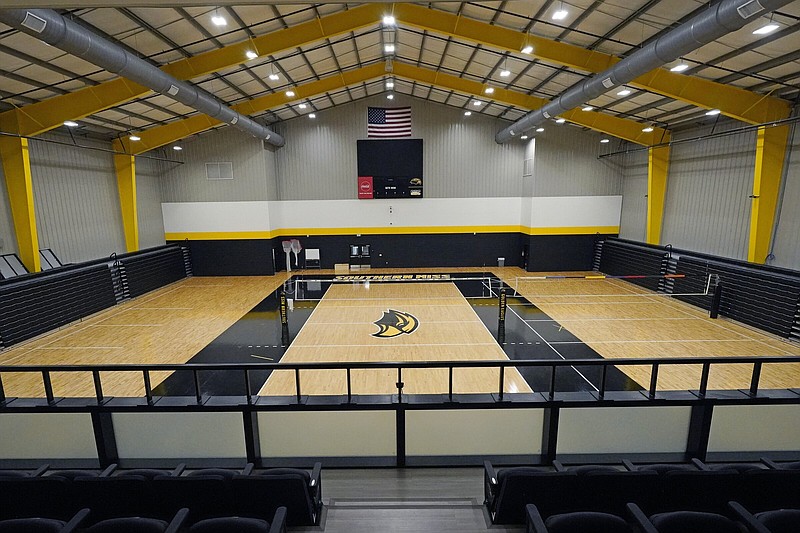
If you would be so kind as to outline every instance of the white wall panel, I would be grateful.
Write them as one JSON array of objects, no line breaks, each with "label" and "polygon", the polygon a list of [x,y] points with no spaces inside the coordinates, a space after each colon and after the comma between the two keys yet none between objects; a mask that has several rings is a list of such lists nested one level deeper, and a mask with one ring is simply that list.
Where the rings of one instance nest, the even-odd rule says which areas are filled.
[{"label": "white wall panel", "polygon": [[160,177],[163,163],[157,160],[138,157],[136,161],[136,172],[137,206],[139,230],[139,243],[140,249],[149,248],[165,244],[163,217],[161,207]]},{"label": "white wall panel", "polygon": [[[266,151],[261,141],[234,128],[227,127],[208,132],[200,136],[185,140],[181,143],[182,151],[171,154],[172,158],[183,161],[183,164],[174,164],[166,170],[161,180],[161,198],[166,202],[238,201],[257,200],[267,200],[267,182],[268,176]],[[207,180],[206,164],[210,162],[233,162],[233,180]]]},{"label": "white wall panel", "polygon": [[620,156],[614,156],[622,159],[624,165],[623,196],[620,229],[620,237],[643,242],[646,237],[648,160],[648,152],[644,150],[639,150]]},{"label": "white wall panel", "polygon": [[619,226],[622,201],[622,196],[569,196],[565,197],[535,197],[531,199],[531,218],[528,224],[522,223],[532,228],[567,228],[572,227]]},{"label": "white wall panel", "polygon": [[795,124],[789,150],[791,150],[788,167],[784,174],[786,180],[784,193],[779,217],[777,230],[773,245],[773,252],[775,259],[769,264],[800,270],[800,212],[800,134]]},{"label": "white wall panel", "polygon": [[4,170],[2,164],[0,164],[0,194],[0,241],[2,241],[2,246],[0,246],[0,254],[17,253],[16,235],[8,197],[8,192],[4,174]]},{"label": "white wall panel", "polygon": [[[747,255],[750,209],[755,156],[755,131],[698,140],[673,145],[669,169],[666,202],[661,243],[685,249],[739,259],[746,259]],[[675,139],[689,138],[708,133],[709,128],[681,132]],[[717,131],[733,128],[737,123],[718,127]]]},{"label": "white wall panel", "polygon": [[682,453],[686,450],[691,412],[691,407],[614,407],[612,408],[584,408],[562,409],[560,413],[557,452],[564,454],[638,453]]},{"label": "white wall panel", "polygon": [[763,451],[797,451],[800,444],[800,405],[779,405],[751,406],[740,405],[736,406],[715,406],[711,425],[708,452]]},{"label": "white wall panel", "polygon": [[598,159],[601,134],[584,131],[580,128],[564,124],[547,123],[544,132],[535,134],[536,152],[534,167],[534,196],[562,196],[617,195],[622,193],[622,166],[613,158]]},{"label": "white wall panel", "polygon": [[180,203],[162,203],[162,208],[165,233],[214,232],[266,232],[270,230],[269,202],[263,201],[251,202],[202,202]]},{"label": "white wall panel", "polygon": [[90,413],[7,413],[0,415],[0,458],[7,459],[97,459],[97,451]]},{"label": "white wall panel", "polygon": [[[51,248],[62,262],[79,262],[106,256],[114,252],[123,252],[125,248],[113,157],[111,153],[31,140],[30,145],[31,166],[36,217],[40,248]],[[111,149],[109,144],[81,140],[82,144]],[[66,139],[53,134],[48,134],[47,138]]]}]

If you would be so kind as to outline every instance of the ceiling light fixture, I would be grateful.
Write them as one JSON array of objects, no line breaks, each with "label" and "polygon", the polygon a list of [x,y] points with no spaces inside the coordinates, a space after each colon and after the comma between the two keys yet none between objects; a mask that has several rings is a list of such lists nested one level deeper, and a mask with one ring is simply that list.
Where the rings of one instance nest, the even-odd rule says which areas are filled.
[{"label": "ceiling light fixture", "polygon": [[482,105],[482,102],[477,100],[476,100],[472,102],[473,106],[478,106]]},{"label": "ceiling light fixture", "polygon": [[616,94],[619,96],[627,96],[631,94],[632,92],[631,90],[627,89],[623,89]]},{"label": "ceiling light fixture", "polygon": [[141,139],[140,137],[134,134],[133,134],[129,136],[129,139],[132,141],[140,141]]},{"label": "ceiling light fixture", "polygon": [[394,88],[394,82],[390,80],[389,80],[387,81],[386,82],[385,87],[388,89]]},{"label": "ceiling light fixture", "polygon": [[502,77],[509,77],[511,73],[509,70],[505,69],[504,69],[500,71],[499,75]]},{"label": "ceiling light fixture", "polygon": [[670,68],[670,71],[673,72],[679,73],[689,69],[689,65],[681,61],[680,63]]},{"label": "ceiling light fixture", "polygon": [[63,123],[66,126],[71,128],[73,127],[77,127],[79,124],[76,122],[68,120]]},{"label": "ceiling light fixture", "polygon": [[713,116],[718,115],[722,112],[718,109],[713,109],[706,112],[705,115],[709,116]]},{"label": "ceiling light fixture", "polygon": [[394,53],[395,51],[395,45],[392,43],[387,43],[384,45],[384,49],[385,53]]},{"label": "ceiling light fixture", "polygon": [[528,139],[528,135],[523,135],[519,138],[522,140],[526,140]]},{"label": "ceiling light fixture", "polygon": [[495,90],[493,87],[488,87],[484,89],[485,94],[493,94]]},{"label": "ceiling light fixture", "polygon": [[173,150],[176,151],[181,151],[183,148],[181,146],[175,145],[177,146],[173,146]]},{"label": "ceiling light fixture", "polygon": [[472,112],[470,111],[465,111],[464,114],[466,116],[471,116]]},{"label": "ceiling light fixture", "polygon": [[393,94],[388,94],[386,99],[393,100],[394,96]]},{"label": "ceiling light fixture", "polygon": [[529,45],[526,45],[526,46],[522,48],[521,53],[526,54],[531,54],[533,51],[533,46]]},{"label": "ceiling light fixture", "polygon": [[316,118],[316,114],[315,113],[311,113],[307,116],[311,119],[315,119]]},{"label": "ceiling light fixture", "polygon": [[558,124],[563,124],[567,121],[563,118],[560,118],[555,121]]},{"label": "ceiling light fixture", "polygon": [[536,132],[540,133],[545,131],[546,130],[542,127],[540,127],[536,129]]},{"label": "ceiling light fixture", "polygon": [[211,21],[214,25],[219,26],[225,26],[227,25],[227,21],[224,17],[219,15],[218,10],[218,8],[215,8],[214,14],[211,18]]},{"label": "ceiling light fixture", "polygon": [[609,139],[603,138],[605,139],[601,139],[600,142],[601,143],[606,144],[604,143],[609,143],[610,141]]},{"label": "ceiling light fixture", "polygon": [[291,90],[289,90],[285,92],[285,95],[290,98],[295,96],[295,92]]},{"label": "ceiling light fixture", "polygon": [[591,111],[595,108],[593,106],[589,105],[582,107],[582,111],[589,112],[587,111]]},{"label": "ceiling light fixture", "polygon": [[280,79],[278,74],[274,73],[272,73],[269,75],[269,79],[273,81],[276,81]]},{"label": "ceiling light fixture", "polygon": [[382,22],[384,26],[394,26],[396,22],[396,20],[394,16],[390,15],[386,15],[382,17]]},{"label": "ceiling light fixture", "polygon": [[654,129],[652,126],[647,126],[641,130],[643,131],[641,132],[649,133],[655,130]]},{"label": "ceiling light fixture", "polygon": [[765,35],[771,33],[779,28],[779,24],[773,23],[773,18],[774,14],[772,14],[767,24],[759,28],[752,32],[755,35]]},{"label": "ceiling light fixture", "polygon": [[299,109],[306,109],[307,105],[304,103],[302,103],[298,105]]},{"label": "ceiling light fixture", "polygon": [[245,53],[246,57],[251,60],[255,59],[259,56],[258,55],[257,53],[250,50],[247,50]]},{"label": "ceiling light fixture", "polygon": [[559,9],[553,13],[552,18],[554,20],[561,20],[565,19],[568,15],[568,11],[564,9],[563,2],[561,2],[560,5]]}]

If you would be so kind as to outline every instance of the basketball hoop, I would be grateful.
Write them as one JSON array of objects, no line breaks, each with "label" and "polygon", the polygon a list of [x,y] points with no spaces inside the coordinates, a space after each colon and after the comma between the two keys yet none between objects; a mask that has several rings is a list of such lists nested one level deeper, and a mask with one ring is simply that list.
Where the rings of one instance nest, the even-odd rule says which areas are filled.
[{"label": "basketball hoop", "polygon": [[291,272],[291,261],[290,256],[292,249],[292,241],[286,240],[282,242],[283,251],[286,255],[286,268],[287,272]]},{"label": "basketball hoop", "polygon": [[300,264],[299,261],[299,252],[303,249],[298,239],[292,239],[290,242],[290,247],[295,256],[295,263],[298,268]]}]

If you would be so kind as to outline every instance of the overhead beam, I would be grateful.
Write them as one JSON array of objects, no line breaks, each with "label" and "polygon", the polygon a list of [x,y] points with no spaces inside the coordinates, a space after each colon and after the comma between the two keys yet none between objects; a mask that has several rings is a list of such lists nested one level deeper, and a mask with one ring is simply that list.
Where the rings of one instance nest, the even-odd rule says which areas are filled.
[{"label": "overhead beam", "polygon": [[[247,62],[245,52],[250,49],[262,56],[267,56],[371,25],[377,24],[386,8],[378,4],[365,4],[345,11],[339,12],[217,49],[179,60],[160,68],[180,80],[187,80]],[[0,130],[26,136],[38,135],[61,125],[67,120],[76,120],[148,94],[150,89],[122,78],[118,78],[100,84],[0,114]]]},{"label": "overhead beam", "polygon": [[[366,81],[386,74],[384,63],[375,63],[371,65],[350,71],[345,71],[294,87],[295,97],[288,97],[282,92],[272,93],[231,106],[236,111],[244,115],[253,115],[270,109],[310,98],[314,96]],[[127,138],[118,139],[113,142],[115,150],[135,155],[172,143],[188,136],[202,132],[223,123],[204,114],[197,114],[185,119],[172,122],[166,125],[148,129],[137,134],[141,140],[134,142]]]},{"label": "overhead beam", "polygon": [[765,263],[769,254],[785,159],[790,125],[783,125],[775,127],[759,127],[757,133],[756,154],[751,209],[748,254],[748,262]]},{"label": "overhead beam", "polygon": [[134,252],[139,250],[139,236],[136,187],[135,157],[127,154],[114,154],[114,160],[120,203],[120,209],[127,252]]},{"label": "overhead beam", "polygon": [[[491,100],[525,109],[538,109],[548,102],[545,99],[497,87],[491,95],[484,94],[487,85],[482,83],[429,69],[395,61],[392,73],[397,76],[443,88],[473,95],[477,98]],[[648,146],[669,141],[670,133],[665,129],[654,127],[653,132],[643,132],[641,123],[598,112],[575,109],[560,116],[567,121],[641,145]]]},{"label": "overhead beam", "polygon": [[656,245],[660,244],[665,203],[670,149],[669,145],[651,147],[648,151],[647,209],[646,228],[646,243]]},{"label": "overhead beam", "polygon": [[[592,73],[602,72],[622,59],[617,56],[556,41],[471,19],[451,13],[414,4],[394,4],[394,14],[399,24],[407,24],[423,29],[516,53],[526,46],[533,47],[532,56],[545,61]],[[791,106],[787,101],[704,79],[672,72],[661,67],[637,78],[628,84],[652,92],[708,109],[719,109],[726,116],[752,124],[758,124],[788,118]]]},{"label": "overhead beam", "polygon": [[29,272],[37,272],[41,271],[38,238],[33,197],[31,168],[28,143],[28,139],[8,136],[0,136],[0,152],[11,211],[13,219],[19,257]]}]

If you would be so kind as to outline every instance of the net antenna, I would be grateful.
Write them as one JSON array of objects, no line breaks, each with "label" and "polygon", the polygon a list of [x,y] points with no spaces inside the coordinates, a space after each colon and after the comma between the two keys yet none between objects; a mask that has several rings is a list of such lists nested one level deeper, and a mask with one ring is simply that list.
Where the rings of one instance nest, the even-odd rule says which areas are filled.
[{"label": "net antenna", "polygon": [[287,272],[291,272],[291,261],[290,256],[292,249],[292,244],[290,240],[283,240],[282,243],[283,250],[286,255],[286,268]]},{"label": "net antenna", "polygon": [[300,263],[299,262],[299,252],[303,249],[301,244],[298,239],[292,239],[290,242],[291,247],[291,251],[295,254],[295,265],[299,268]]}]

